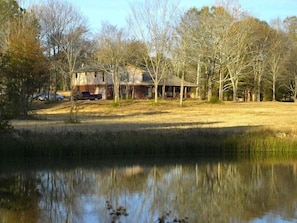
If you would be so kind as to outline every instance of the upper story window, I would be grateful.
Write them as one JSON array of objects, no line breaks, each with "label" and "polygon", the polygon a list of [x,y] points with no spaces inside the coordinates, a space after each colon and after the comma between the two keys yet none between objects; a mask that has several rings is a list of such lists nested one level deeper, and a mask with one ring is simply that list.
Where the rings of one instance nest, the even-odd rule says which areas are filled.
[{"label": "upper story window", "polygon": [[142,81],[150,81],[152,79],[148,73],[143,73],[142,76]]},{"label": "upper story window", "polygon": [[125,72],[121,74],[120,79],[122,81],[130,82],[129,81],[129,74],[126,72]]}]

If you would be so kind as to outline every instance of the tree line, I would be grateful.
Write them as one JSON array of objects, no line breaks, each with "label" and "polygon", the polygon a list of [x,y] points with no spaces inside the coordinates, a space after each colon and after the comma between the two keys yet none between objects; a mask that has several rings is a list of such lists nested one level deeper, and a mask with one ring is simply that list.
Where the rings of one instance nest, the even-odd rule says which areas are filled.
[{"label": "tree line", "polygon": [[[57,90],[72,91],[71,76],[74,71],[83,65],[100,66],[112,77],[114,88],[114,100],[118,103],[119,95],[120,67],[129,64],[146,68],[150,75],[157,91],[160,81],[169,74],[175,74],[181,78],[181,87],[184,80],[196,83],[197,87],[192,93],[199,99],[209,101],[214,97],[220,100],[238,100],[251,101],[295,99],[297,95],[295,84],[297,79],[297,16],[286,17],[283,21],[277,18],[269,23],[251,16],[238,5],[230,1],[223,1],[213,6],[206,6],[199,9],[194,7],[183,12],[178,5],[178,1],[164,0],[153,1],[145,0],[136,5],[132,5],[126,27],[120,27],[102,21],[100,29],[97,33],[91,33],[86,17],[69,2],[60,0],[45,0],[36,5],[32,5],[26,9],[22,8],[16,0],[1,0],[0,5],[0,81],[1,105],[0,114],[1,120],[7,116],[21,115],[26,118],[30,109],[31,98],[34,93],[42,91],[56,92]],[[155,103],[158,99],[158,95],[155,91]]]}]

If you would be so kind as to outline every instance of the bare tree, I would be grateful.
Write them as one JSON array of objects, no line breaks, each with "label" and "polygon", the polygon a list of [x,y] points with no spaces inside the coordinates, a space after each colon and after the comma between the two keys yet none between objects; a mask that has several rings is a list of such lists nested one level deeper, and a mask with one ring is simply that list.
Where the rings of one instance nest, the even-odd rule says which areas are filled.
[{"label": "bare tree", "polygon": [[98,39],[99,49],[96,55],[97,55],[99,65],[108,73],[111,75],[113,84],[114,102],[118,104],[120,97],[119,91],[120,89],[120,80],[121,70],[125,65],[126,61],[127,45],[127,40],[125,34],[124,29],[119,29],[115,26],[105,23],[103,23]]},{"label": "bare tree", "polygon": [[271,82],[272,96],[272,100],[275,101],[276,99],[276,86],[277,82],[281,74],[284,69],[282,65],[284,63],[286,44],[286,37],[283,32],[282,29],[282,25],[281,20],[277,19],[273,21],[274,32],[271,35],[270,43],[267,60],[268,64],[268,71],[269,78]]},{"label": "bare tree", "polygon": [[38,17],[41,28],[41,35],[43,43],[47,50],[47,54],[50,59],[52,66],[52,74],[50,82],[54,83],[53,89],[55,92],[58,85],[62,86],[63,90],[69,90],[71,82],[71,75],[77,66],[77,60],[81,52],[84,48],[83,41],[88,31],[86,19],[82,15],[82,14],[67,1],[53,0],[46,0],[41,4],[33,7]]},{"label": "bare tree", "polygon": [[[227,79],[224,75],[223,71],[223,67],[227,64],[227,48],[226,49],[230,27],[234,22],[234,18],[227,9],[223,6],[218,5],[218,6],[210,8],[212,9],[205,8],[201,14],[200,19],[203,24],[203,30],[205,30],[206,35],[204,35],[203,40],[206,44],[204,58],[206,70],[205,71],[207,83],[207,98],[210,102],[213,93],[218,91],[220,100],[223,100],[223,93],[225,89],[224,85]],[[218,90],[217,88],[213,90],[215,84],[218,85]]]},{"label": "bare tree", "polygon": [[173,70],[177,73],[178,76],[181,76],[180,91],[180,103],[179,103],[181,107],[183,106],[184,88],[184,84],[186,65],[190,57],[190,47],[192,43],[192,36],[188,35],[189,31],[186,27],[187,27],[186,22],[184,17],[181,17],[181,21],[178,21],[178,23],[176,26],[175,36],[173,48],[172,52],[173,58],[172,62],[173,66]]},{"label": "bare tree", "polygon": [[267,23],[261,22],[260,20],[253,18],[247,18],[246,23],[251,24],[245,28],[247,28],[249,32],[248,39],[248,50],[249,56],[248,58],[251,70],[252,75],[249,79],[247,85],[247,95],[246,101],[261,101],[261,90],[263,83],[267,66],[267,56],[269,47],[269,43],[271,30]]},{"label": "bare tree", "polygon": [[[196,89],[196,97],[199,97],[200,90],[201,84],[201,77],[200,73],[201,67],[201,61],[203,46],[204,46],[202,41],[200,41],[202,32],[201,31],[200,14],[197,8],[192,8],[186,12],[181,18],[177,26],[176,30],[177,34],[177,38],[176,42],[174,46],[177,46],[177,49],[173,51],[175,54],[176,59],[175,68],[177,64],[178,71],[184,62],[181,61],[180,54],[181,52],[185,52],[182,54],[184,55],[183,59],[187,58],[186,63],[188,68],[186,72],[193,73],[193,79],[196,79],[197,88]],[[182,49],[185,44],[187,45],[187,50],[186,52]],[[186,53],[186,55],[183,54]]]},{"label": "bare tree", "polygon": [[131,6],[132,12],[132,17],[134,24],[134,33],[136,39],[140,39],[145,42],[146,48],[146,52],[143,58],[148,71],[154,83],[154,100],[156,104],[158,100],[158,88],[159,82],[163,79],[167,72],[171,62],[167,59],[170,58],[172,45],[173,33],[174,27],[173,26],[178,10],[176,1],[166,0],[143,0],[143,1]]},{"label": "bare tree", "polygon": [[[146,52],[145,49],[145,45],[143,42],[134,40],[132,39],[133,40],[129,40],[127,47],[127,52],[126,59],[128,64],[130,64],[134,65],[134,68],[130,74],[132,78],[132,80],[131,80],[133,84],[132,87],[131,98],[134,99],[135,95],[135,79],[136,71],[141,67],[145,65],[143,58],[143,54],[144,56]],[[129,96],[127,93],[127,97]]]},{"label": "bare tree", "polygon": [[289,43],[290,49],[287,51],[289,52],[287,57],[286,64],[287,69],[289,76],[289,81],[287,84],[288,89],[292,92],[293,92],[294,98],[295,100],[297,96],[297,62],[296,57],[297,59],[297,16],[292,16],[294,17],[289,17],[284,20],[285,32],[288,36],[290,42]]},{"label": "bare tree", "polygon": [[200,98],[205,98],[202,93],[203,85],[205,86],[208,100],[210,100],[213,93],[218,91],[213,87],[219,82],[219,96],[221,101],[223,98],[224,84],[226,80],[226,76],[224,75],[223,70],[227,60],[225,52],[226,50],[226,39],[228,32],[228,28],[233,22],[233,18],[223,6],[219,6],[217,7],[204,7],[200,10],[193,8],[188,11],[183,17],[179,27],[184,38],[188,38],[190,46],[187,55],[190,64],[195,64],[196,70],[196,77],[197,89],[196,94],[200,93]]},{"label": "bare tree", "polygon": [[228,49],[227,54],[228,62],[226,65],[232,86],[233,96],[233,101],[237,101],[238,93],[238,85],[243,75],[243,72],[247,65],[245,63],[245,58],[247,54],[246,43],[245,44],[246,33],[242,33],[243,30],[238,30],[241,29],[239,24],[235,26],[237,27],[233,27],[230,31],[228,42]]}]

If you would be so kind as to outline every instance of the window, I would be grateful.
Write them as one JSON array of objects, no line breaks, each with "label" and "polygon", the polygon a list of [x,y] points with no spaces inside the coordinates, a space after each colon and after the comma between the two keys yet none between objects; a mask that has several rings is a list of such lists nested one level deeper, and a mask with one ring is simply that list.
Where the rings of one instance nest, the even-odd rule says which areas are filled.
[{"label": "window", "polygon": [[126,72],[122,73],[120,76],[120,80],[123,81],[129,82],[129,74]]},{"label": "window", "polygon": [[149,73],[143,73],[142,76],[142,80],[144,81],[148,81],[152,80],[152,79]]}]

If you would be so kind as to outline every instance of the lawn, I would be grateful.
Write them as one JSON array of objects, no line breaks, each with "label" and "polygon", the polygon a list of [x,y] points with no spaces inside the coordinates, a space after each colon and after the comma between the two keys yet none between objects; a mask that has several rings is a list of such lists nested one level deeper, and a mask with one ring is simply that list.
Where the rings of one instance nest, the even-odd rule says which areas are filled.
[{"label": "lawn", "polygon": [[75,124],[67,123],[66,119],[69,119],[70,102],[54,103],[36,103],[32,115],[36,118],[32,120],[15,120],[12,122],[16,129],[22,129],[40,132],[44,132],[52,131],[56,132],[63,131],[100,131],[138,131],[149,130],[147,131],[190,129],[215,129],[223,131],[231,130],[235,132],[252,128],[268,128],[278,131],[280,135],[284,135],[289,132],[291,136],[297,135],[297,121],[296,116],[297,104],[293,103],[273,102],[238,103],[228,102],[217,104],[210,104],[194,100],[186,100],[183,107],[179,107],[179,100],[162,100],[156,105],[151,100],[137,101],[121,101],[120,106],[113,106],[111,101],[77,101],[78,111],[77,115],[79,123]]}]

